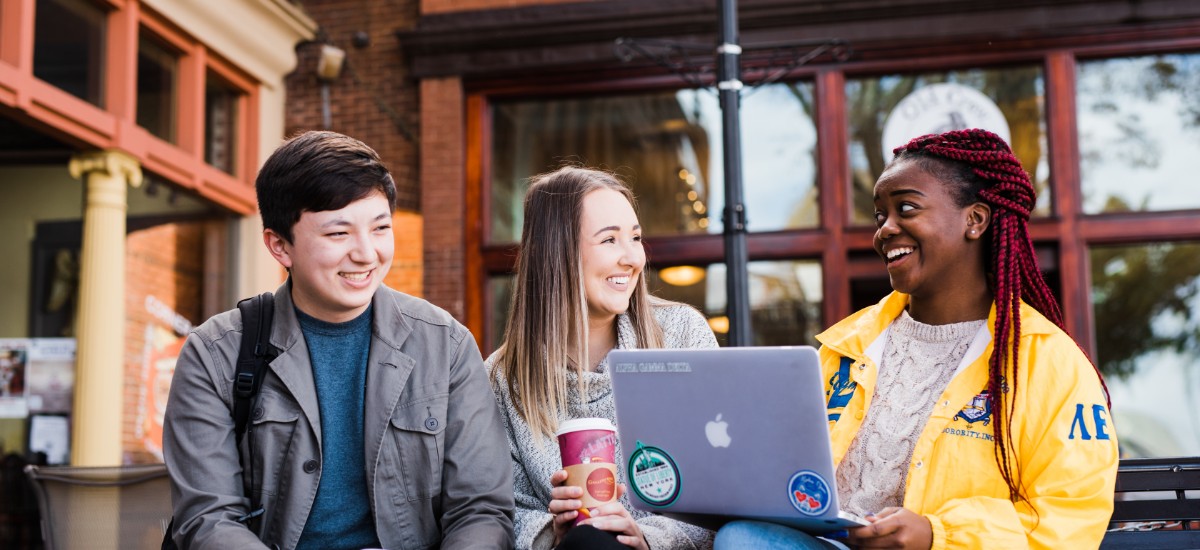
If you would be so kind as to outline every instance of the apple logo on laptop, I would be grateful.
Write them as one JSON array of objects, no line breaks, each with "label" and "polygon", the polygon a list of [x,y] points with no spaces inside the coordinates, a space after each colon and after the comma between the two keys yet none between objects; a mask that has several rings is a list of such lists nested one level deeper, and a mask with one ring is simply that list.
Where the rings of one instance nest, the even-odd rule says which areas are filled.
[{"label": "apple logo on laptop", "polygon": [[708,442],[714,447],[728,447],[731,442],[731,437],[727,434],[728,423],[721,420],[722,414],[719,413],[714,421],[709,421],[705,427],[705,432]]}]

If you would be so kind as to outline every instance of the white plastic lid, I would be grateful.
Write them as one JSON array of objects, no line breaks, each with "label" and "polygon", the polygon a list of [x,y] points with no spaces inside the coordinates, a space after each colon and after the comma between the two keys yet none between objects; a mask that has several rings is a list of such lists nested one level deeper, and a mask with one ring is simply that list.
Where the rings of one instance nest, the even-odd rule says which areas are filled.
[{"label": "white plastic lid", "polygon": [[570,419],[562,422],[555,433],[556,437],[563,434],[576,431],[595,430],[606,430],[615,433],[616,429],[613,423],[607,418],[582,418]]}]

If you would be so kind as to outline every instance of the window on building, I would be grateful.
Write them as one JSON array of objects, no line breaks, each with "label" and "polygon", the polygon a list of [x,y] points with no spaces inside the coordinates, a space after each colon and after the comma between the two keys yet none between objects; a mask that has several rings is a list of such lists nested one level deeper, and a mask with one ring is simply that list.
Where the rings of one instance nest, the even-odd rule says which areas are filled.
[{"label": "window on building", "polygon": [[971,127],[982,127],[1004,137],[1033,180],[1039,195],[1035,215],[1045,216],[1050,213],[1049,162],[1044,106],[1044,80],[1041,66],[1022,66],[848,79],[845,87],[849,142],[849,155],[852,184],[852,222],[865,225],[873,223],[873,186],[891,158],[891,149],[921,135]]},{"label": "window on building", "polygon": [[1090,214],[1113,212],[1170,210],[1200,208],[1200,196],[1195,187],[1195,154],[1200,148],[1200,52],[1085,61],[1077,65],[1077,113],[1084,212]]},{"label": "window on building", "polygon": [[886,276],[864,277],[852,278],[850,282],[851,310],[856,311],[869,307],[877,303],[893,291],[890,282]]},{"label": "window on building", "polygon": [[1114,417],[1123,451],[1130,456],[1195,456],[1200,454],[1200,420],[1195,413],[1200,410],[1200,241],[1126,246],[1095,246],[1090,249],[1093,309],[1097,347],[1096,363],[1105,375],[1111,395]]},{"label": "window on building", "polygon": [[[815,344],[813,337],[831,323],[891,293],[886,271],[871,247],[873,185],[891,158],[891,149],[918,135],[982,126],[1006,138],[1039,192],[1031,233],[1045,280],[1064,309],[1066,327],[1079,336],[1108,381],[1124,453],[1133,456],[1200,455],[1200,262],[1200,238],[1195,221],[1200,205],[1188,162],[1200,148],[1200,51],[1148,53],[1140,41],[1127,57],[1071,59],[1070,45],[1058,44],[1000,66],[957,64],[976,49],[955,53],[956,70],[939,65],[945,57],[905,58],[895,68],[844,74],[845,87],[815,101],[811,85],[803,83],[746,88],[742,102],[744,161],[750,231],[748,238],[753,345]],[[608,167],[626,175],[639,198],[653,265],[644,272],[654,295],[692,305],[705,314],[722,344],[727,337],[725,270],[720,239],[722,202],[720,110],[711,90],[682,90],[544,100],[489,100],[491,150],[481,191],[487,197],[490,233],[478,246],[489,274],[487,321],[493,345],[499,342],[508,308],[512,244],[519,236],[525,178],[557,167],[564,160]],[[844,115],[847,126],[820,139],[838,139],[847,156],[850,181],[820,180],[850,188],[818,189],[815,120]],[[1048,118],[1046,90],[1075,91],[1075,111]],[[1051,177],[1065,204],[1080,194],[1083,217],[1054,215]],[[824,216],[834,227],[818,227],[817,197],[821,191],[844,203]],[[1051,162],[1078,162],[1080,172],[1051,175]],[[1078,136],[1078,142],[1051,141],[1049,136]],[[827,66],[821,71],[859,70],[851,66]]]},{"label": "window on building", "polygon": [[[789,260],[785,261],[753,261],[748,263],[751,324],[754,340],[752,345],[764,346],[779,345],[814,345],[813,337],[825,328],[821,313],[822,300],[822,270],[819,262],[814,260]],[[729,322],[727,315],[726,268],[724,264],[713,264],[705,267],[682,265],[645,270],[645,274],[652,294],[665,299],[685,303],[694,306],[706,316],[721,345],[726,345]]]},{"label": "window on building", "polygon": [[137,123],[155,136],[170,143],[176,143],[176,129],[177,95],[179,63],[177,54],[171,50],[161,41],[143,30],[139,37],[137,63]]},{"label": "window on building", "polygon": [[205,88],[205,162],[227,173],[234,174],[237,168],[236,161],[238,129],[239,105],[243,92],[210,70],[207,72]]},{"label": "window on building", "polygon": [[[819,223],[818,196],[816,185],[817,163],[817,140],[812,83],[803,81],[768,85],[745,90],[740,109],[742,132],[744,198],[748,215],[748,230],[758,232],[817,227]],[[721,214],[724,209],[724,180],[722,136],[723,126],[718,97],[714,90],[689,90],[678,93],[681,103],[692,105],[694,117],[703,125],[712,145],[707,173],[713,182],[709,211],[708,233],[721,233],[723,229]]]},{"label": "window on building", "polygon": [[106,12],[95,4],[87,0],[36,0],[33,71],[36,77],[64,91],[98,107],[104,107],[104,85]]},{"label": "window on building", "polygon": [[[754,345],[764,346],[785,345],[815,345],[814,336],[825,328],[822,316],[822,274],[820,263],[814,260],[758,261],[749,263],[749,287],[751,307],[751,327],[754,334]],[[729,322],[726,313],[726,269],[722,263],[706,266],[681,265],[647,269],[643,271],[652,294],[658,297],[691,305],[704,314],[721,345],[726,345]],[[511,299],[513,275],[494,275],[488,279],[489,325],[491,341],[486,344],[489,350],[495,350],[503,341]]]},{"label": "window on building", "polygon": [[485,357],[500,346],[504,342],[509,311],[511,304],[512,293],[511,288],[515,279],[510,273],[500,275],[494,275],[488,278],[487,298],[488,331],[486,335],[487,339],[484,343],[483,353]]},{"label": "window on building", "polygon": [[[641,220],[648,236],[722,232],[721,213],[724,207],[723,162],[721,150],[721,115],[716,94],[710,88],[616,96],[527,101],[496,102],[493,106],[490,243],[517,242],[522,224],[522,202],[528,178],[570,162],[615,171],[633,188],[641,211],[656,213]],[[745,197],[752,232],[816,226],[818,222],[815,160],[816,132],[812,121],[813,95],[810,82],[769,85],[746,94],[742,103]]]},{"label": "window on building", "polygon": [[642,220],[646,234],[665,234],[703,232],[707,224],[712,192],[707,163],[713,138],[698,121],[689,117],[689,107],[681,103],[673,91],[638,95],[503,103],[495,105],[492,176],[491,241],[500,243],[518,241],[523,221],[522,202],[529,177],[572,163],[614,171],[633,188],[643,210],[659,213],[652,219]]}]

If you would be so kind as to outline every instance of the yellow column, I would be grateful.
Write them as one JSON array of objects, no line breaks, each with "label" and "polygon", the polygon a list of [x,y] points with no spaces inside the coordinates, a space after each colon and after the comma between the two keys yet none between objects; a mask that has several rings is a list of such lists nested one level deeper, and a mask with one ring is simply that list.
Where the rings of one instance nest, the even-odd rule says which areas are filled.
[{"label": "yellow column", "polygon": [[111,150],[78,154],[70,159],[69,168],[72,177],[83,180],[85,191],[78,314],[76,327],[77,355],[71,453],[71,464],[77,466],[114,466],[122,463],[122,427],[125,331],[125,258],[127,195],[128,186],[138,187],[142,181],[142,172],[136,159],[122,152]]}]

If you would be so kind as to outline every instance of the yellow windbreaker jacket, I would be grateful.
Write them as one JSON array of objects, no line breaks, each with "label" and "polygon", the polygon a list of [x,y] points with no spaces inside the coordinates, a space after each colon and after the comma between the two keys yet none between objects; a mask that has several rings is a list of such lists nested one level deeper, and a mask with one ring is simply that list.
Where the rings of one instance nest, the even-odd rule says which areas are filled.
[{"label": "yellow windbreaker jacket", "polygon": [[[1097,548],[1112,512],[1118,455],[1117,440],[1102,387],[1088,359],[1070,337],[1029,305],[1022,303],[1020,352],[1012,430],[1017,471],[1029,501],[1013,502],[997,465],[992,436],[996,428],[987,399],[988,360],[991,353],[996,310],[993,304],[986,328],[977,334],[953,379],[937,400],[929,419],[916,444],[906,478],[904,507],[928,518],[933,528],[932,550],[947,548]],[[840,462],[856,434],[871,403],[887,330],[908,303],[908,295],[894,292],[879,303],[854,314],[817,336],[825,382],[834,460]]]}]

